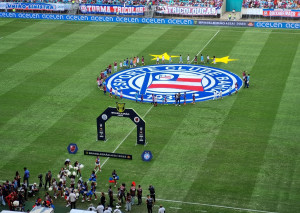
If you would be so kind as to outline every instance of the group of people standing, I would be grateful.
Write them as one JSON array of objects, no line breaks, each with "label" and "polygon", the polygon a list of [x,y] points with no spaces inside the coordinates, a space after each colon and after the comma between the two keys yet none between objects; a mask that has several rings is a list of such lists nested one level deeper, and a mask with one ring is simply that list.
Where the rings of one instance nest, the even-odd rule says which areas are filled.
[{"label": "group of people standing", "polygon": [[[204,57],[202,53],[200,56],[200,64],[209,64],[211,60],[212,59],[208,56],[210,55],[206,55],[206,63]],[[192,61],[190,56],[188,53],[186,61],[188,65],[189,63],[190,65],[193,61],[195,63],[193,64],[198,64],[198,55],[195,55],[194,59]],[[161,64],[159,63],[165,64],[166,60],[164,55],[161,55],[161,57],[157,56],[156,59],[156,64]],[[183,64],[184,63],[182,55],[180,55],[179,58],[179,64]],[[168,61],[170,65],[173,61],[172,58],[173,57],[169,55],[169,59]],[[216,64],[216,58],[217,57],[213,56],[212,61],[213,64]],[[160,61],[161,58],[161,63]]]},{"label": "group of people standing", "polygon": [[244,84],[244,88],[249,88],[250,76],[250,74],[247,74],[247,71],[243,71],[242,73]]},{"label": "group of people standing", "polygon": [[[137,188],[135,182],[132,182],[130,188],[126,190],[126,184],[122,183],[118,188],[117,182],[119,179],[115,169],[112,173],[113,181],[113,185],[110,185],[107,192],[108,201],[104,192],[100,192],[100,199],[98,198],[96,190],[97,182],[97,173],[102,171],[99,156],[96,157],[94,170],[91,173],[90,177],[87,181],[83,181],[81,174],[81,170],[84,166],[77,161],[72,165],[70,160],[66,158],[64,165],[57,176],[58,180],[52,175],[51,171],[48,171],[45,176],[45,185],[39,174],[40,182],[40,189],[44,184],[45,191],[44,199],[37,197],[35,202],[35,206],[54,207],[52,198],[49,193],[53,190],[53,196],[56,200],[59,197],[64,198],[66,202],[66,207],[71,206],[71,210],[76,208],[76,201],[82,197],[82,202],[91,201],[93,196],[95,200],[99,200],[99,204],[96,208],[88,207],[97,212],[104,213],[112,212],[117,213],[121,213],[120,209],[124,203],[125,211],[131,211],[132,205],[140,205],[144,202],[142,200],[143,190],[140,184]],[[30,174],[28,169],[24,167],[24,173],[23,184],[21,184],[21,178],[18,172],[12,183],[7,182],[0,186],[0,205],[9,205],[10,209],[14,209],[13,201],[20,200],[20,206],[25,205],[25,200],[27,200],[27,186],[29,186],[29,180]],[[149,193],[145,203],[149,212],[152,212],[152,209],[155,203],[155,189],[151,184],[148,189]],[[38,189],[34,192],[33,197],[39,191],[35,182],[29,190]],[[117,194],[114,194],[113,187],[117,187]],[[17,194],[19,190],[21,194]],[[114,211],[111,209],[115,207]],[[77,182],[75,181],[77,176]]]}]

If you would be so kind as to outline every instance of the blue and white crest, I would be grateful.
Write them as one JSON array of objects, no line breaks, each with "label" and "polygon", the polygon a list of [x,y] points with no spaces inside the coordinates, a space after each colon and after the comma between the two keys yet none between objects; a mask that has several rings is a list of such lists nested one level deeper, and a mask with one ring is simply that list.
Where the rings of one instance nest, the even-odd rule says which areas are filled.
[{"label": "blue and white crest", "polygon": [[153,157],[152,152],[148,150],[145,150],[142,154],[141,156],[143,161],[151,161],[151,160]]},{"label": "blue and white crest", "polygon": [[181,93],[181,100],[189,103],[193,102],[193,95],[196,102],[213,99],[215,91],[218,93],[222,90],[222,96],[226,96],[241,88],[243,81],[235,74],[225,70],[212,67],[197,65],[171,64],[173,65],[156,65],[140,67],[124,70],[110,76],[106,81],[107,88],[108,92],[112,88],[114,94],[117,88],[117,94],[120,94],[122,90],[123,98],[140,101],[143,99],[144,102],[153,102],[153,95],[156,96],[158,103],[174,103],[176,93]]}]

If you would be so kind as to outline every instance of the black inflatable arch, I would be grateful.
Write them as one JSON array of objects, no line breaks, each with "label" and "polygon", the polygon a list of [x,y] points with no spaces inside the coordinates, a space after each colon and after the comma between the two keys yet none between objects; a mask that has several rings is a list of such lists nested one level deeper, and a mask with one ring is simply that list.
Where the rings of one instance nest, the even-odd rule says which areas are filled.
[{"label": "black inflatable arch", "polygon": [[110,119],[110,117],[114,116],[119,117],[127,117],[131,119],[137,126],[137,144],[140,144],[145,145],[146,141],[145,136],[145,121],[132,109],[125,109],[121,110],[116,108],[110,107],[108,107],[101,115],[97,117],[97,136],[98,140],[101,140],[106,141],[105,126],[106,121]]}]

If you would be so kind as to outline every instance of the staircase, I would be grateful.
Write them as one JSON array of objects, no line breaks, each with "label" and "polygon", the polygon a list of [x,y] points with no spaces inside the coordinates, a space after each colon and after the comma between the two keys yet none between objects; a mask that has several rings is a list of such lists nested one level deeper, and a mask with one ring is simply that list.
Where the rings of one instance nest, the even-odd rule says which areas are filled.
[{"label": "staircase", "polygon": [[229,14],[231,14],[231,21],[235,21],[236,19],[236,21],[240,20],[242,15],[241,16],[241,12],[234,12],[236,13],[230,12],[225,12],[220,18],[220,20],[224,21],[228,21],[229,20],[228,17],[229,19]]},{"label": "staircase", "polygon": [[148,5],[146,11],[145,9],[144,17],[147,18],[153,18],[154,17],[155,7],[157,6],[153,6],[152,4],[151,9],[149,9]]},{"label": "staircase", "polygon": [[72,15],[76,15],[78,10],[79,10],[79,3],[72,3],[71,8],[68,12],[68,14]]}]

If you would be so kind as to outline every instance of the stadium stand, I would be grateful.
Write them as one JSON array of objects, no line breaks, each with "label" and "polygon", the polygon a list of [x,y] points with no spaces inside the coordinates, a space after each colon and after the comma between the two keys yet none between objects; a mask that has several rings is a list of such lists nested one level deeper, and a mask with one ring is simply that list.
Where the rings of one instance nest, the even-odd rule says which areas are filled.
[{"label": "stadium stand", "polygon": [[[185,6],[206,7],[215,7],[218,9],[222,7],[223,1],[224,0],[191,0],[193,1],[185,0],[155,0],[149,1],[145,0],[77,0],[74,2],[79,3],[81,3],[102,5],[125,5],[123,4],[130,5],[146,5],[150,3],[151,2],[152,5],[157,5],[161,4],[168,5]],[[0,2],[13,2],[32,3],[70,3],[73,1],[71,0],[0,0]]]},{"label": "stadium stand", "polygon": [[195,0],[191,1],[185,0],[178,0],[172,1],[174,0],[171,0],[167,1],[161,1],[160,4],[174,5],[177,6],[187,6],[204,7],[216,7],[218,9],[222,7],[223,1],[224,0]]},{"label": "stadium stand", "polygon": [[244,0],[243,3],[243,8],[255,8],[272,9],[299,9],[300,7],[300,0]]}]

